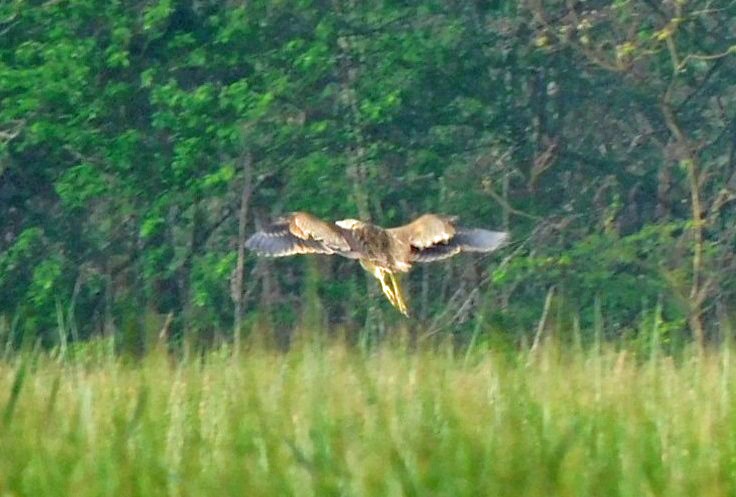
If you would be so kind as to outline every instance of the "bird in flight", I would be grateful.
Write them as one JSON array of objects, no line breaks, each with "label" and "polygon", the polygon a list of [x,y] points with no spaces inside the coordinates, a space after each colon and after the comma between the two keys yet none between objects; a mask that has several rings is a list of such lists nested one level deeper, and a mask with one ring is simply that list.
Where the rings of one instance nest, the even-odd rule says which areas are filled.
[{"label": "bird in flight", "polygon": [[401,286],[395,274],[408,272],[414,263],[432,262],[450,257],[461,252],[490,252],[498,248],[508,240],[508,233],[483,229],[459,227],[456,223],[457,217],[434,214],[425,214],[406,225],[387,229],[370,223],[352,219],[346,219],[334,222],[324,221],[306,212],[294,212],[281,217],[251,236],[245,243],[246,247],[261,256],[277,257],[301,254],[335,254],[359,261],[362,267],[379,280],[384,293],[393,306],[408,317],[408,309]]}]

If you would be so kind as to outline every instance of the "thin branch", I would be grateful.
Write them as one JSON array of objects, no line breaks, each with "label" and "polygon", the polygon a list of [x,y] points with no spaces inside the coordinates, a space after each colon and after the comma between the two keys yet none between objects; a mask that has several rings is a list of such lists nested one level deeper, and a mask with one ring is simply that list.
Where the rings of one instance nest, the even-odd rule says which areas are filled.
[{"label": "thin branch", "polygon": [[686,67],[687,63],[690,59],[697,60],[706,60],[704,61],[718,60],[722,59],[730,55],[736,54],[736,45],[730,47],[725,51],[721,53],[713,54],[688,54],[679,64],[677,69],[682,70]]},{"label": "thin branch", "polygon": [[25,119],[20,119],[22,120],[11,121],[5,124],[13,127],[5,130],[0,130],[0,141],[7,143],[18,137],[23,130],[26,123]]},{"label": "thin branch", "polygon": [[349,22],[343,22],[340,27],[339,36],[366,36],[382,32],[387,28],[393,24],[402,23],[400,29],[405,29],[404,21],[409,21],[414,19],[414,16],[408,15],[402,15],[384,22],[379,25],[372,27],[364,28],[353,25]]},{"label": "thin branch", "polygon": [[[725,59],[721,58],[714,64],[711,67],[701,81],[697,88],[694,90],[686,97],[680,103],[675,110],[675,112],[679,112],[681,110],[699,93],[704,89],[707,83],[722,65]],[[685,61],[686,59],[690,56],[686,56]]]},{"label": "thin branch", "polygon": [[491,197],[503,208],[505,212],[513,214],[522,217],[539,221],[539,220],[543,219],[541,217],[524,212],[514,208],[500,195],[494,191],[494,189],[489,186],[486,190]]},{"label": "thin branch", "polygon": [[[421,340],[427,339],[441,331],[446,326],[450,325],[459,317],[475,296],[477,290],[483,287],[489,282],[493,275],[490,273],[484,276],[478,283],[473,291],[470,292],[459,306],[455,307],[456,302],[458,302],[464,289],[462,286],[457,289],[447,301],[445,308],[439,315],[434,318],[428,327],[429,331],[422,335]],[[548,222],[540,222],[530,234],[519,242],[512,252],[508,255],[498,264],[497,269],[504,268],[516,257],[521,253],[530,241],[542,228],[547,226]],[[449,319],[445,320],[445,318],[455,308],[459,309]],[[485,254],[480,257],[481,261],[492,254]]]},{"label": "thin branch", "polygon": [[533,353],[537,350],[542,339],[547,324],[547,320],[552,301],[555,291],[555,287],[554,285],[549,288],[546,296],[542,314],[540,318],[530,352]]}]

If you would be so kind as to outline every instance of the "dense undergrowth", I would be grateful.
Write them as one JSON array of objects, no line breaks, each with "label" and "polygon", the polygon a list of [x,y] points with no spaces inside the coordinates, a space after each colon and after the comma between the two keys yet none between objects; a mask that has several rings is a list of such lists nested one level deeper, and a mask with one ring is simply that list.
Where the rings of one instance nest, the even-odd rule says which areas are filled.
[{"label": "dense undergrowth", "polygon": [[546,342],[531,352],[528,348],[509,350],[478,343],[460,348],[448,343],[417,343],[398,337],[370,346],[350,345],[345,340],[301,337],[286,352],[253,340],[237,352],[225,347],[207,352],[153,350],[138,359],[121,357],[104,341],[52,352],[8,352],[0,363],[0,494],[17,496],[92,495],[342,496],[631,495],[733,495],[736,490],[735,376],[732,347],[727,344],[700,353],[686,348],[672,355],[653,347],[646,355],[628,346],[596,345],[586,348]]}]

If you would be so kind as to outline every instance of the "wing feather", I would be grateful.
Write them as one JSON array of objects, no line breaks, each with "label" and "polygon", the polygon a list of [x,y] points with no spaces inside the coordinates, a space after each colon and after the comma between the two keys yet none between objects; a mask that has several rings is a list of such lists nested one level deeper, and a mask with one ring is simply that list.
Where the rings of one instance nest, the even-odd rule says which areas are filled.
[{"label": "wing feather", "polygon": [[388,229],[390,233],[401,241],[419,249],[431,247],[439,243],[446,243],[455,235],[456,229],[454,225],[455,219],[454,217],[431,214],[424,214],[410,223],[399,227]]},{"label": "wing feather", "polygon": [[300,239],[313,240],[321,242],[327,247],[334,251],[350,251],[350,246],[342,233],[341,229],[333,223],[328,223],[310,214],[302,212],[297,212],[288,217],[289,231]]},{"label": "wing feather", "polygon": [[341,233],[340,229],[334,225],[323,221],[308,213],[296,212],[278,219],[250,237],[245,243],[245,247],[262,256],[279,257],[300,254],[342,254],[350,251],[350,245]]},{"label": "wing feather", "polygon": [[462,229],[455,238],[455,242],[461,246],[463,251],[478,252],[488,252],[496,250],[508,241],[510,235],[506,232],[502,232],[475,228],[473,229]]},{"label": "wing feather", "polygon": [[413,262],[430,262],[447,258],[464,251],[473,252],[489,252],[497,249],[508,240],[508,233],[482,229],[464,228],[456,226],[456,217],[444,216],[433,214],[426,214],[406,225],[390,229],[389,232],[398,239],[400,243],[409,247],[409,259]]},{"label": "wing feather", "polygon": [[508,233],[481,229],[467,229],[459,228],[454,237],[446,242],[437,244],[431,247],[421,248],[412,247],[412,261],[421,263],[432,262],[450,257],[464,251],[469,252],[490,252],[499,248],[509,239]]}]

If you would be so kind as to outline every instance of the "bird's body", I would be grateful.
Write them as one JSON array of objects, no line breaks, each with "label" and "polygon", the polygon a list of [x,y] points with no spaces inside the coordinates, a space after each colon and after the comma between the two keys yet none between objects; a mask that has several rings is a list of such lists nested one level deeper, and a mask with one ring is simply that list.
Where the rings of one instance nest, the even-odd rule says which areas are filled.
[{"label": "bird's body", "polygon": [[454,217],[431,214],[426,214],[403,226],[386,229],[371,223],[350,219],[333,222],[325,222],[310,214],[303,212],[295,212],[282,217],[249,238],[245,246],[260,255],[274,257],[312,253],[335,254],[360,261],[361,266],[377,278],[390,302],[403,314],[408,315],[408,309],[396,273],[408,272],[415,262],[431,262],[449,257],[462,251],[489,252],[501,246],[508,238],[508,233],[479,229],[467,229],[456,226]]},{"label": "bird's body", "polygon": [[358,259],[363,262],[368,262],[392,272],[407,272],[411,267],[409,255],[409,245],[403,241],[391,235],[390,231],[376,225],[352,219],[336,221],[335,226],[339,228],[345,238],[351,246],[352,254],[356,254]]}]

